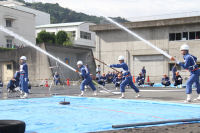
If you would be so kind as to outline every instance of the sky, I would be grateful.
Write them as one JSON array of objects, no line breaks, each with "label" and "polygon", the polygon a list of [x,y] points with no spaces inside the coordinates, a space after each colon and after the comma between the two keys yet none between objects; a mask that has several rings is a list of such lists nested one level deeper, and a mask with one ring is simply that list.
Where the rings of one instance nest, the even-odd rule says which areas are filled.
[{"label": "sky", "polygon": [[116,17],[118,16],[129,19],[133,19],[142,17],[160,15],[167,15],[176,14],[195,11],[200,11],[199,4],[200,6],[200,0],[25,0],[25,1],[29,2],[33,1],[38,2],[58,3],[60,6],[68,8],[78,12],[82,12],[90,15],[103,16]]}]

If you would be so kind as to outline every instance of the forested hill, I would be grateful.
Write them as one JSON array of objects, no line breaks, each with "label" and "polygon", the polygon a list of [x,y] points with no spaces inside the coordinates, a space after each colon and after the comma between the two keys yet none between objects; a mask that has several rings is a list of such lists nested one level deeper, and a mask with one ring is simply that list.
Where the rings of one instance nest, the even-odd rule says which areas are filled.
[{"label": "forested hill", "polygon": [[[24,3],[25,3],[27,7],[31,8],[45,12],[49,13],[51,16],[51,23],[61,23],[74,22],[87,21],[99,24],[101,22],[105,22],[103,18],[101,17],[93,16],[82,13],[79,13],[67,8],[62,8],[64,7],[59,6],[59,4],[41,3],[26,3],[22,0],[17,0]],[[129,22],[125,19],[120,17],[115,17],[117,18],[112,18],[114,19],[118,22]]]}]

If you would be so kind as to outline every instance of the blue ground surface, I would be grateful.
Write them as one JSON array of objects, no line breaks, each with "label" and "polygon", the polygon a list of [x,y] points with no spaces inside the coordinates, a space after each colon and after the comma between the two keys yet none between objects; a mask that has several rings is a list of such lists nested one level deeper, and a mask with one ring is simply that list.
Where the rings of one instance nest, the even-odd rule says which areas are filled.
[{"label": "blue ground surface", "polygon": [[37,98],[21,100],[1,100],[0,105],[0,119],[13,119],[25,121],[27,126],[25,131],[29,132],[34,131],[38,133],[74,133],[98,131],[112,130],[112,125],[146,122],[167,120],[196,118],[200,118],[200,105],[178,104],[163,102],[144,101],[138,100],[127,100],[99,98],[72,97],[65,97],[66,101],[70,101],[72,105],[59,105],[58,103],[64,99],[64,97],[57,97],[45,98]]}]

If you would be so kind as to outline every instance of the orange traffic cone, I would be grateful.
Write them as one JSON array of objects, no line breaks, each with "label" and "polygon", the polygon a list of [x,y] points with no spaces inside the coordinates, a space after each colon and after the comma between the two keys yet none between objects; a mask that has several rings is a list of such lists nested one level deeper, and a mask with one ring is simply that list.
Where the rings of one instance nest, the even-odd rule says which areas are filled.
[{"label": "orange traffic cone", "polygon": [[150,82],[150,79],[148,75],[147,80],[147,82]]},{"label": "orange traffic cone", "polygon": [[45,87],[49,87],[47,78],[45,82]]},{"label": "orange traffic cone", "polygon": [[67,78],[67,86],[70,86],[69,78]]},{"label": "orange traffic cone", "polygon": [[133,74],[133,83],[135,83],[135,79]]}]

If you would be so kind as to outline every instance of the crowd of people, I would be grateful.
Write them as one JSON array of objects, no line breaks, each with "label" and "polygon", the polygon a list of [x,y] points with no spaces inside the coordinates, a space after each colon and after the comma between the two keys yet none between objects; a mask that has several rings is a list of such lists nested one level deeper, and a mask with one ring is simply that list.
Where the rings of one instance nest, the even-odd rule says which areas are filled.
[{"label": "crowd of people", "polygon": [[[108,65],[111,69],[117,68],[121,68],[122,71],[115,72],[108,72],[106,75],[105,73],[101,74],[101,68],[99,64],[96,70],[96,79],[99,85],[105,86],[108,83],[113,83],[116,88],[116,89],[120,88],[121,95],[120,99],[125,97],[125,87],[129,86],[130,87],[137,93],[136,97],[140,97],[140,90],[135,85],[127,64],[123,61],[125,60],[124,56],[119,56],[118,59],[119,63],[117,64]],[[197,63],[196,65],[197,59],[195,56],[189,54],[189,46],[185,44],[181,46],[180,51],[184,58],[184,63],[177,61],[173,58],[171,60],[176,62],[172,69],[172,81],[174,82],[174,86],[177,86],[182,85],[183,79],[177,69],[176,63],[184,69],[186,69],[192,74],[189,78],[186,83],[186,93],[187,95],[186,102],[191,102],[191,101],[192,86],[194,82],[196,85],[198,97],[195,99],[200,100],[200,86],[199,82],[200,68],[199,70]],[[9,82],[7,86],[8,92],[17,90],[16,89],[18,87],[21,93],[21,98],[27,98],[29,93],[30,88],[28,84],[29,81],[28,76],[28,65],[26,64],[26,60],[27,60],[25,56],[20,57],[20,70],[16,72],[14,76]],[[96,88],[93,81],[92,80],[90,73],[89,67],[87,65],[83,65],[83,61],[77,61],[77,66],[80,70],[81,71],[76,71],[79,73],[83,80],[81,83],[80,88],[81,92],[80,96],[84,96],[84,92],[85,86],[90,86],[94,92],[94,95],[97,95],[96,90]],[[144,66],[141,71],[137,77],[136,80],[137,85],[140,86],[145,84],[146,74],[146,70]],[[168,74],[164,74],[161,80],[161,84],[164,86],[170,86],[172,82],[170,80],[169,76],[166,75]],[[60,81],[60,77],[58,73],[55,73],[54,77],[54,81],[56,85],[61,82]]]},{"label": "crowd of people", "polygon": [[[180,74],[178,73],[180,72],[175,72],[175,76],[174,74],[172,81],[173,79],[174,85],[175,86],[177,87],[179,84],[181,87],[183,79],[182,78]],[[166,87],[166,86],[170,86],[171,84],[170,78],[165,74],[164,73],[162,80],[161,79],[161,84]]]},{"label": "crowd of people", "polygon": [[[100,66],[99,64],[96,74],[97,72],[96,77],[96,79],[99,84],[104,86],[109,83],[113,83],[114,84],[116,88],[120,86],[120,85],[123,80],[123,78],[122,73],[117,72],[113,71],[113,72],[108,71],[108,73],[103,73],[101,76]],[[175,87],[176,85],[176,87],[183,84],[182,83],[183,80],[181,76],[177,70],[176,65],[177,64],[175,64],[172,70],[172,80]],[[140,86],[144,85],[145,84],[146,76],[146,70],[144,66],[141,71],[137,77],[136,80],[137,85]],[[171,81],[169,77],[165,74],[164,74],[161,80],[161,83],[163,86],[164,87],[170,86],[172,82]]]}]

